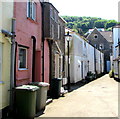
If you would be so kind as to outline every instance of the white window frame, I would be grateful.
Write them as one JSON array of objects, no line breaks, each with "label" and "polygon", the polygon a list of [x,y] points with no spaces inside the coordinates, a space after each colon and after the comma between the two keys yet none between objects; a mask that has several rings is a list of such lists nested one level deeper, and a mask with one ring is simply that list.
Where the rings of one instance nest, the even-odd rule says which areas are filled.
[{"label": "white window frame", "polygon": [[37,7],[36,3],[32,0],[28,0],[27,3],[27,17],[30,18],[35,21],[36,19],[36,13],[37,9],[36,11]]},{"label": "white window frame", "polygon": [[27,65],[27,58],[28,54],[27,56],[28,52],[27,49],[28,51],[28,49],[24,47],[19,47],[19,51],[20,53],[20,49],[25,49],[26,51],[26,64],[25,68],[21,68],[20,65],[20,60],[18,58],[18,70],[26,70],[28,68]]},{"label": "white window frame", "polygon": [[[99,46],[99,50],[100,48],[101,50],[104,49],[104,44],[100,44]],[[101,47],[102,45],[102,49]]]},{"label": "white window frame", "polygon": [[3,45],[4,44],[0,43],[0,81],[2,81],[2,64],[3,58],[2,60],[3,56],[3,52],[2,54],[3,50]]}]

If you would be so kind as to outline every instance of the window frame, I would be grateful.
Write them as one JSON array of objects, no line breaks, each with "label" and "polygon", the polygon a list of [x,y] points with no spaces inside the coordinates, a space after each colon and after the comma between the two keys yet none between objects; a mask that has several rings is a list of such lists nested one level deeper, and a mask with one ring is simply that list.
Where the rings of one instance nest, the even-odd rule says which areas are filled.
[{"label": "window frame", "polygon": [[[102,42],[99,46],[99,49],[102,50],[104,49],[104,44]],[[101,47],[102,45],[102,49]]]},{"label": "window frame", "polygon": [[50,7],[50,16],[54,21],[54,14],[53,9],[54,8]]},{"label": "window frame", "polygon": [[[28,68],[27,64],[29,63],[27,61],[28,57],[27,59],[28,53],[28,49],[25,47],[20,46],[19,49],[19,51],[18,56],[19,54],[18,63],[18,70],[27,70]],[[20,56],[20,49],[25,49],[26,51],[26,61],[25,68],[21,68],[20,65],[20,58],[19,60]]]},{"label": "window frame", "polygon": [[27,0],[27,18],[29,18],[33,20],[34,21],[36,21],[37,15],[37,4],[32,0]]}]

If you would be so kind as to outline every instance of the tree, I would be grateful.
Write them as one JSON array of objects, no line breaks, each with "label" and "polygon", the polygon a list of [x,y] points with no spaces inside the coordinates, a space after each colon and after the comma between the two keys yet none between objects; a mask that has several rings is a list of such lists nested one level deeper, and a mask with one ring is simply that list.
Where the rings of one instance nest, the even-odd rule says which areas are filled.
[{"label": "tree", "polygon": [[[95,17],[89,17],[83,16],[85,17],[71,16],[62,16],[65,21],[67,21],[67,25],[66,26],[71,29],[72,29],[77,32],[81,34],[85,34],[88,30],[89,29],[91,29],[95,27],[100,28],[104,28],[108,30],[112,29],[110,28],[116,25],[118,23],[114,20],[107,20]],[[82,31],[80,30],[81,28],[82,30]]]},{"label": "tree", "polygon": [[94,22],[94,27],[100,28],[104,28],[105,26],[105,22],[106,24],[107,20],[98,20]]},{"label": "tree", "polygon": [[106,22],[105,27],[107,29],[110,27],[112,27],[116,25],[118,23],[114,20],[108,20],[110,21]]}]

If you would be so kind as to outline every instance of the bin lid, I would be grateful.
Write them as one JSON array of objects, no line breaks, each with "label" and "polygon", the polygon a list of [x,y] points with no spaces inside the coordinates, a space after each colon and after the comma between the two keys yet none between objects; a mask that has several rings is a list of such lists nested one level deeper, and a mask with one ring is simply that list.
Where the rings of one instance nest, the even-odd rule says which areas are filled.
[{"label": "bin lid", "polygon": [[31,91],[35,91],[39,89],[39,87],[30,85],[23,85],[15,88],[17,89],[15,90],[26,90]]},{"label": "bin lid", "polygon": [[51,84],[44,82],[31,82],[30,84],[38,86],[47,87]]},{"label": "bin lid", "polygon": [[51,80],[57,80],[61,81],[63,79],[61,78],[54,78]]}]

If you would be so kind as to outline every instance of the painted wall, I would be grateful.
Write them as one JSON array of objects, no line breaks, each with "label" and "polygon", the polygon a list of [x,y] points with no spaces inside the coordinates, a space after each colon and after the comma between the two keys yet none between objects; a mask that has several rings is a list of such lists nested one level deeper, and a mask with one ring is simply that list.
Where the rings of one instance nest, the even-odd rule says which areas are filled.
[{"label": "painted wall", "polygon": [[49,58],[50,58],[49,45],[47,40],[45,40],[44,43],[44,78],[45,82],[49,83],[49,73],[50,71],[49,72],[50,67],[50,63]]},{"label": "painted wall", "polygon": [[[42,10],[39,0],[35,0],[36,4],[36,20],[34,21],[29,18],[27,18],[27,2],[18,2],[14,3],[14,15],[16,19],[16,41],[18,45],[17,47],[16,58],[16,84],[19,85],[26,84],[32,81],[32,64],[33,58],[35,58],[35,78],[34,76],[35,80],[33,81],[42,81],[42,51],[41,47],[42,35],[42,30],[41,32],[42,27],[42,23],[41,8]],[[18,66],[19,54],[19,45],[23,45],[23,46],[27,47],[27,69],[25,70],[19,70]],[[36,43],[35,54],[37,56],[33,57],[33,43],[32,36],[34,36],[36,40]]]},{"label": "painted wall", "polygon": [[87,56],[88,56],[89,66],[89,71],[92,71],[90,72],[95,73],[94,59],[94,47],[90,45],[88,45]]},{"label": "painted wall", "polygon": [[[70,48],[69,46],[70,52],[70,81],[71,83],[75,83],[82,80],[83,79],[85,79],[87,75],[88,71],[92,71],[90,72],[95,73],[95,68],[94,51],[94,47],[86,41],[78,34],[68,29],[66,29],[66,34],[68,30],[69,32],[72,37],[71,41],[70,42]],[[104,67],[103,64],[104,66],[103,61],[104,61],[103,53],[100,53],[101,52],[99,50],[95,49],[96,53],[96,69],[98,73],[102,72]],[[66,75],[65,75],[67,78],[68,74],[68,51],[67,44],[68,44],[66,40],[65,45],[66,53],[65,51],[66,59],[66,67],[65,65],[66,71]],[[101,65],[100,64],[100,54],[101,54]],[[89,60],[89,65],[88,63]],[[66,80],[65,78],[64,80]]]},{"label": "painted wall", "polygon": [[10,85],[10,65],[11,49],[11,45],[9,41],[10,41],[10,39],[5,37],[1,32],[1,29],[7,30],[11,32],[11,25],[13,14],[13,2],[0,2],[0,18],[2,18],[2,20],[0,20],[0,43],[2,43],[3,50],[2,52],[3,56],[2,59],[3,57],[2,62],[2,79],[0,79],[0,81],[3,81],[1,82],[0,83],[0,109],[2,109],[8,106],[9,104],[9,97],[10,91],[9,93]]},{"label": "painted wall", "polygon": [[120,26],[117,26],[113,28],[113,62],[114,76],[116,78],[118,78],[118,74],[119,74],[118,70],[119,70],[118,66],[119,58],[119,50],[118,41],[118,37],[120,40]]}]

